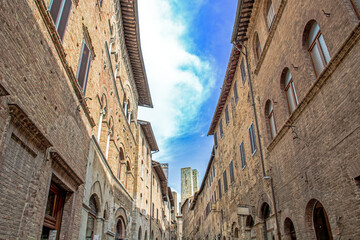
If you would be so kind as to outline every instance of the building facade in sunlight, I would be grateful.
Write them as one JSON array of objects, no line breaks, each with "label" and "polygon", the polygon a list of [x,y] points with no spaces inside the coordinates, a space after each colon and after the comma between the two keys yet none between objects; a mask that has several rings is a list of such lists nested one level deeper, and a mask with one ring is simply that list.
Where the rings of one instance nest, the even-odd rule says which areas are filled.
[{"label": "building facade in sunlight", "polygon": [[184,201],[181,209],[184,239],[356,239],[360,237],[359,201],[360,195],[359,129],[360,115],[360,70],[358,63],[360,56],[360,18],[358,1],[311,1],[279,0],[253,1],[239,1],[232,39],[233,47],[221,92],[208,134],[214,136],[214,146],[203,181],[198,192],[193,196]]},{"label": "building facade in sunlight", "polygon": [[11,1],[4,3],[0,10],[3,23],[0,72],[0,138],[0,239],[150,239],[170,239],[172,224],[176,224],[172,216],[175,203],[164,172],[159,163],[152,160],[152,155],[158,148],[150,123],[137,119],[138,106],[153,107],[141,51],[136,0],[120,1],[35,0],[16,3]]}]

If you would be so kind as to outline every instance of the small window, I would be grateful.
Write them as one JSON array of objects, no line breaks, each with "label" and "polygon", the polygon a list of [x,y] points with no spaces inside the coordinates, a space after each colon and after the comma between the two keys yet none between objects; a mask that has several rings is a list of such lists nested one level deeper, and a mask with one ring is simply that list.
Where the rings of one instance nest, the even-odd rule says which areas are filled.
[{"label": "small window", "polygon": [[77,79],[80,86],[84,93],[85,93],[86,86],[87,82],[89,68],[90,66],[91,58],[90,56],[91,54],[89,49],[84,40],[82,46],[82,47],[79,64],[77,76]]},{"label": "small window", "polygon": [[360,0],[350,0],[352,5],[353,5],[354,10],[358,18],[360,19]]},{"label": "small window", "polygon": [[225,109],[225,114],[226,124],[230,123],[229,122],[229,117],[228,104]]},{"label": "small window", "polygon": [[215,130],[214,135],[214,139],[215,147],[217,147],[218,146],[217,133]]},{"label": "small window", "polygon": [[52,0],[49,7],[50,14],[51,16],[58,33],[61,40],[63,40],[65,30],[71,9],[72,5],[72,0]]},{"label": "small window", "polygon": [[310,29],[307,36],[307,42],[308,50],[315,72],[316,76],[318,76],[322,71],[331,59],[323,36],[320,30],[320,28],[316,21],[310,23],[311,28]]},{"label": "small window", "polygon": [[254,155],[254,152],[255,154],[257,148],[256,147],[256,142],[255,137],[254,126],[252,122],[249,128],[249,133],[251,148],[252,155]]},{"label": "small window", "polygon": [[254,39],[254,47],[255,57],[258,62],[261,56],[262,51],[260,42],[259,37],[257,32],[255,32]]},{"label": "small window", "polygon": [[244,59],[242,59],[240,67],[241,69],[242,82],[244,86],[246,79],[246,74],[244,62]]},{"label": "small window", "polygon": [[271,0],[269,2],[268,0],[266,15],[268,27],[270,29],[272,25],[275,18],[275,13],[272,2]]},{"label": "small window", "polygon": [[90,211],[89,209],[87,224],[86,233],[86,240],[90,240],[93,239],[94,235],[96,222],[97,216],[98,208],[94,195],[93,195],[90,197],[89,206]]},{"label": "small window", "polygon": [[240,147],[240,154],[241,158],[242,168],[243,170],[246,166],[246,162],[245,155],[244,144],[245,143],[241,142]]},{"label": "small window", "polygon": [[296,93],[294,84],[290,70],[288,68],[285,70],[286,72],[282,80],[283,84],[283,89],[285,93],[288,105],[288,109],[290,114],[295,110],[298,104],[298,101]]},{"label": "small window", "polygon": [[274,115],[272,102],[269,99],[266,104],[265,109],[267,117],[267,121],[270,132],[271,139],[273,139],[276,135],[277,131],[276,130],[275,120]]},{"label": "small window", "polygon": [[234,172],[233,161],[231,161],[229,165],[230,175],[230,180],[232,184],[234,181]]},{"label": "small window", "polygon": [[219,197],[220,200],[222,196],[221,184],[221,180],[219,178],[218,183]]},{"label": "small window", "polygon": [[224,188],[224,192],[227,192],[228,188],[227,182],[227,178],[226,169],[223,173]]},{"label": "small window", "polygon": [[222,118],[220,121],[220,125],[219,123],[220,127],[219,125],[220,129],[220,136],[222,139],[223,135],[223,131]]},{"label": "small window", "polygon": [[235,103],[239,102],[238,101],[239,96],[238,95],[237,84],[235,81],[233,91],[234,91],[234,95]]}]

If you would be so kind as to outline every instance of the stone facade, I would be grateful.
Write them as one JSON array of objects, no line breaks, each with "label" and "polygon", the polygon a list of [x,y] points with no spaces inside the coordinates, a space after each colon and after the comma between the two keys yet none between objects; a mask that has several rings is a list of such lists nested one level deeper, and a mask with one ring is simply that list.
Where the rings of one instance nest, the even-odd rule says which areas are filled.
[{"label": "stone facade", "polygon": [[[151,229],[158,223],[161,234],[155,233],[158,239],[169,239],[171,211],[174,205],[161,169],[154,166],[151,157],[153,152],[158,150],[150,123],[136,119],[139,106],[152,107],[152,103],[140,48],[137,13],[137,1],[118,1],[37,0],[20,2],[3,2],[0,9],[3,26],[0,37],[3,43],[1,48],[0,81],[0,187],[0,239],[140,239],[149,239]],[[151,201],[161,212],[158,220],[151,224]],[[160,193],[156,188],[162,183]]]},{"label": "stone facade", "polygon": [[181,204],[188,198],[194,195],[194,194],[198,189],[199,175],[197,170],[195,169],[191,169],[191,167],[187,167],[185,168],[181,168]]},{"label": "stone facade", "polygon": [[[351,1],[305,1],[286,0],[256,1],[239,1],[236,20],[232,39],[234,44],[221,94],[208,135],[214,135],[215,144],[212,156],[199,191],[192,199],[188,199],[182,207],[184,239],[359,239],[359,181],[360,177],[359,150],[359,107],[360,73],[357,61],[360,57],[360,28],[358,16]],[[314,48],[318,51],[316,56]]]}]

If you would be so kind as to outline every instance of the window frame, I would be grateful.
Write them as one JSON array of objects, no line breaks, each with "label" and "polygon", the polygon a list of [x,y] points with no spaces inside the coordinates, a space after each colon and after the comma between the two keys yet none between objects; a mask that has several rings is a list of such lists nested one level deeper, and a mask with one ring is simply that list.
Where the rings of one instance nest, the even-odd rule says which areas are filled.
[{"label": "window frame", "polygon": [[[270,30],[274,22],[276,15],[275,10],[273,6],[272,0],[270,0],[266,3],[268,4],[266,10],[266,20],[268,28],[268,30]],[[272,14],[272,18],[270,20],[269,18],[270,10]]]},{"label": "window frame", "polygon": [[228,125],[230,121],[229,114],[228,105],[226,105],[225,111],[225,115],[226,125]]},{"label": "window frame", "polygon": [[[76,77],[78,85],[80,86],[80,88],[84,94],[85,94],[88,78],[90,69],[91,59],[91,53],[90,49],[87,45],[85,39],[83,39],[82,44],[80,56],[78,66],[77,73]],[[79,82],[79,78],[80,70],[83,58],[83,52],[84,54],[85,45],[89,52],[89,53],[86,65],[84,78],[83,81],[83,86],[81,86]]]},{"label": "window frame", "polygon": [[224,189],[225,194],[228,190],[227,177],[226,170],[224,170],[223,175]]},{"label": "window frame", "polygon": [[244,142],[242,141],[240,145],[240,154],[242,166],[242,169],[245,169],[247,165],[246,162],[245,150],[244,146]]},{"label": "window frame", "polygon": [[255,135],[254,126],[253,122],[252,122],[248,129],[249,131],[249,135],[251,148],[252,156],[256,153],[257,149]]},{"label": "window frame", "polygon": [[237,104],[237,103],[239,99],[239,97],[237,87],[237,83],[235,80],[233,88],[234,96],[235,103]]},{"label": "window frame", "polygon": [[234,167],[233,160],[231,160],[231,162],[229,164],[229,170],[230,180],[230,184],[234,183],[235,181],[234,171]]},{"label": "window frame", "polygon": [[[324,46],[320,43],[319,39],[322,35],[323,39],[324,37],[321,31],[319,24],[315,21],[310,25],[309,31],[307,34],[307,39],[306,43],[308,47],[308,50],[315,74],[315,75],[317,78],[328,64],[327,60],[326,60],[323,48]],[[318,51],[318,52],[320,56],[321,62],[323,65],[323,67],[319,73],[317,71],[313,57],[311,53],[311,52],[314,48],[316,44]],[[319,29],[314,38],[311,44],[309,44],[309,42],[310,32],[314,24],[317,24],[319,28]],[[328,51],[326,44],[325,39],[324,39],[324,43],[327,50]],[[331,59],[330,54],[329,52],[329,58],[330,56],[329,62]]]},{"label": "window frame", "polygon": [[246,74],[244,59],[243,57],[240,65],[242,80],[243,85],[245,85],[247,75]]},{"label": "window frame", "polygon": [[[275,119],[273,105],[271,101],[268,101],[266,106],[267,122],[269,127],[270,133],[271,140],[272,139],[274,139],[276,137],[277,133],[277,131]],[[269,113],[270,105],[271,106],[271,110]],[[275,134],[274,136],[273,132],[274,130]],[[272,123],[273,121],[273,125]]]},{"label": "window frame", "polygon": [[224,134],[223,135],[223,131],[222,118],[219,123],[220,134],[220,138],[222,138]]},{"label": "window frame", "polygon": [[221,177],[218,181],[218,185],[219,195],[219,201],[222,197],[222,193],[221,186]]},{"label": "window frame", "polygon": [[[284,81],[284,91],[287,102],[289,113],[290,114],[292,114],[295,110],[299,103],[298,102],[297,96],[295,88],[293,79],[290,70],[287,70],[285,74]],[[288,91],[290,90],[292,93],[293,99],[292,99],[296,105],[293,111],[291,111],[291,109],[289,101],[290,96]],[[289,71],[290,77],[291,75],[290,79],[286,85],[286,76]]]},{"label": "window frame", "polygon": [[[67,25],[70,15],[72,7],[72,0],[58,0],[60,1],[60,5],[58,11],[57,9],[57,13],[56,20],[54,20],[52,15],[51,14],[51,9],[53,6],[54,1],[57,1],[55,0],[51,0],[48,7],[48,10],[47,10],[50,14],[52,20],[57,32],[59,37],[62,42],[64,37]],[[64,25],[64,29],[62,34],[60,34],[59,30],[59,26],[61,21],[64,16],[66,19]],[[63,15],[65,6],[67,1],[71,2],[70,3],[70,5],[69,10],[67,15]]]}]

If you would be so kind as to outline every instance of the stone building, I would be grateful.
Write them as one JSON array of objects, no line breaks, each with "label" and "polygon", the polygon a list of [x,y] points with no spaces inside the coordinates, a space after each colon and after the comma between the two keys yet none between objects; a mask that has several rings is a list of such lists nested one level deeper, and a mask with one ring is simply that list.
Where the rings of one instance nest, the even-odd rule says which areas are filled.
[{"label": "stone building", "polygon": [[261,1],[241,0],[238,5],[232,38],[233,47],[220,96],[209,131],[214,137],[214,148],[199,192],[191,199],[186,200],[182,207],[184,239],[359,239],[360,191],[359,135],[360,109],[360,69],[357,64],[360,57],[360,45],[359,2],[350,0],[322,1],[271,0]]},{"label": "stone building", "polygon": [[185,200],[185,199],[189,198],[189,197],[194,195],[194,194],[198,189],[199,175],[197,170],[195,169],[191,169],[191,167],[187,167],[185,168],[181,168],[181,205]]},{"label": "stone building", "polygon": [[[18,3],[11,1],[2,3],[0,10],[3,26],[0,38],[2,42],[0,72],[0,190],[0,239],[140,239],[149,239],[152,224],[150,220],[151,202],[163,213],[159,218],[162,232],[158,239],[170,237],[169,218],[173,204],[162,169],[152,161],[151,154],[159,150],[149,122],[137,120],[138,106],[153,107],[141,52],[136,0],[105,1],[97,0],[82,1],[74,0],[36,0]],[[155,179],[161,188],[161,193],[151,188],[150,179]]]}]

